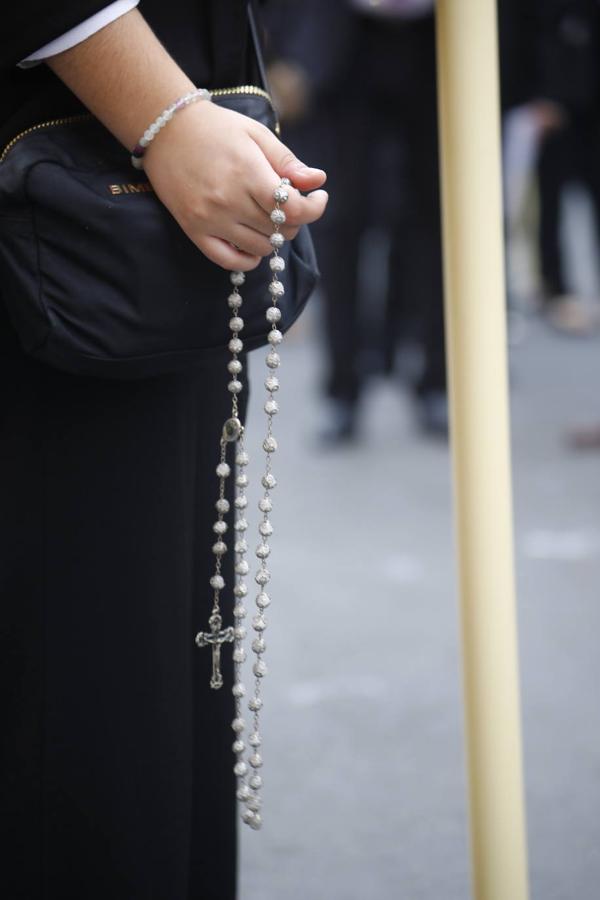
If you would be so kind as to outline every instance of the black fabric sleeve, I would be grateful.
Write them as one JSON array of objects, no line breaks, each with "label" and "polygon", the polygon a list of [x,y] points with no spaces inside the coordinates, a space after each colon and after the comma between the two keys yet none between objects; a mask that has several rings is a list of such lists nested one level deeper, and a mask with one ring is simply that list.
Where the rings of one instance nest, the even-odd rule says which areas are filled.
[{"label": "black fabric sleeve", "polygon": [[51,0],[8,0],[2,16],[2,26],[0,30],[0,68],[7,69],[107,6],[111,0],[68,0],[56,3]]}]

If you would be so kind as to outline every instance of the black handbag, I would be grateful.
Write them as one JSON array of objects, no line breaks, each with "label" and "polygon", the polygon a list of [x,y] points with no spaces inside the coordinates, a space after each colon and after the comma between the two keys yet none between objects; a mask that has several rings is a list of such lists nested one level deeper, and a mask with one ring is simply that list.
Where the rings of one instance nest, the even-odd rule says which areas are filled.
[{"label": "black handbag", "polygon": [[[71,373],[120,378],[143,377],[178,370],[226,351],[230,336],[228,324],[230,313],[225,300],[230,288],[228,273],[208,260],[186,235],[156,196],[144,174],[131,168],[128,153],[98,121],[86,114],[39,124],[16,136],[0,155],[0,284],[6,308],[25,350],[39,360]],[[286,293],[279,303],[282,313],[281,330],[287,330],[301,312],[319,277],[309,232],[305,225],[293,241],[286,242],[280,254],[286,259]],[[244,300],[244,348],[248,350],[266,343],[265,312],[270,303],[268,262],[247,274],[242,292]],[[276,117],[268,93],[260,87],[244,86],[213,91],[213,101],[256,119],[276,131]]]}]

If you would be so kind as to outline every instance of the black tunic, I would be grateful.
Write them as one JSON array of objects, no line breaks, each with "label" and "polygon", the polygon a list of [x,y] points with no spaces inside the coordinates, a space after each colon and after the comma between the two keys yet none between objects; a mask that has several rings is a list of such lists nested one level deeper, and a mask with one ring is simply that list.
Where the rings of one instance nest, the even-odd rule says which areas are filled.
[{"label": "black tunic", "polygon": [[[231,751],[233,706],[230,689],[209,689],[210,653],[195,647],[194,635],[206,626],[209,609],[218,438],[230,405],[224,359],[182,374],[125,382],[69,376],[24,357],[0,303],[0,719],[0,896],[6,900],[231,900],[235,897],[236,815]],[[166,45],[198,84],[239,84],[247,78],[245,9],[242,1],[145,0],[140,7]],[[0,96],[6,116],[1,132],[8,139],[18,123],[38,121],[40,115],[63,113],[74,100],[45,67],[20,73],[14,63],[106,3],[19,3],[4,24]],[[231,685],[231,652],[224,651],[225,675]]]}]

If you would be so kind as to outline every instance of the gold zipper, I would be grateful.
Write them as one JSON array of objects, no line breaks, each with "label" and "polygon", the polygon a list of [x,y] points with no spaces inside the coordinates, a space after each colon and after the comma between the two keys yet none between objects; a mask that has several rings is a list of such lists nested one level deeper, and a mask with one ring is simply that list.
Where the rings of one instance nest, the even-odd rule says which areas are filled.
[{"label": "gold zipper", "polygon": [[[7,155],[20,140],[30,134],[46,128],[80,123],[92,119],[92,114],[84,113],[49,120],[29,127],[19,133],[9,141],[0,154],[0,164],[4,161]],[[244,85],[236,87],[217,89],[210,91],[213,97],[238,95],[252,95],[261,97],[267,100],[274,110],[273,103],[269,93],[259,87],[251,85]],[[279,136],[280,132],[279,121],[276,119],[275,131]]]}]

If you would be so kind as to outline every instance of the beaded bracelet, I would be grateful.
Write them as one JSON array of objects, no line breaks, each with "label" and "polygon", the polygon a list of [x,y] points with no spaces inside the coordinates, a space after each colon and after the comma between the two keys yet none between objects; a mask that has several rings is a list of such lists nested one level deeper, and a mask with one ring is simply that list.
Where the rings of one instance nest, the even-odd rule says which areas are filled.
[{"label": "beaded bracelet", "polygon": [[207,89],[200,88],[186,94],[178,99],[163,111],[144,133],[134,148],[131,153],[131,163],[137,169],[143,169],[143,158],[147,148],[157,134],[172,118],[176,112],[185,107],[200,100],[205,100],[209,101],[213,98],[211,94]]}]

